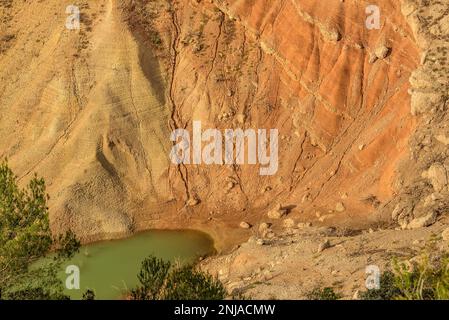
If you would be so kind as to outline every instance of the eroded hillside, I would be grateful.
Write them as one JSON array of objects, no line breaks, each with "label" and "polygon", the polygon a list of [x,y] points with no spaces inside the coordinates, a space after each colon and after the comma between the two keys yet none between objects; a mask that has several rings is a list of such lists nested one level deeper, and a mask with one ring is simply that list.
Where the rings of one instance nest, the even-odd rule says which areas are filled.
[{"label": "eroded hillside", "polygon": [[[443,167],[446,157],[431,150],[445,151],[445,142],[436,149],[427,144],[439,144],[433,138],[435,120],[441,124],[438,136],[445,137],[447,74],[447,6],[437,1],[377,1],[382,13],[380,30],[368,30],[365,26],[367,1],[325,1],[300,0],[172,1],[161,0],[35,1],[9,0],[0,2],[0,78],[0,134],[2,138],[0,156],[7,157],[24,182],[36,171],[46,178],[51,199],[52,226],[56,229],[72,228],[86,241],[119,236],[138,230],[156,227],[176,228],[193,227],[207,230],[217,239],[219,248],[246,238],[249,231],[238,227],[242,220],[256,225],[278,204],[289,209],[289,218],[297,221],[358,227],[394,218],[406,227],[415,218],[429,213],[440,214],[445,202],[423,204],[420,210],[415,204],[432,192],[429,179],[420,175],[438,159]],[[171,146],[170,133],[177,128],[192,130],[193,121],[201,121],[203,128],[279,129],[279,168],[274,176],[260,176],[258,165],[173,165],[169,158]],[[81,30],[68,30],[66,7],[71,4],[79,6],[81,14]],[[416,117],[426,110],[426,100],[437,104],[433,116]],[[435,59],[439,61],[441,77],[433,79]],[[422,40],[423,30],[429,30],[436,41]],[[438,181],[438,192],[447,190],[447,181]]]}]

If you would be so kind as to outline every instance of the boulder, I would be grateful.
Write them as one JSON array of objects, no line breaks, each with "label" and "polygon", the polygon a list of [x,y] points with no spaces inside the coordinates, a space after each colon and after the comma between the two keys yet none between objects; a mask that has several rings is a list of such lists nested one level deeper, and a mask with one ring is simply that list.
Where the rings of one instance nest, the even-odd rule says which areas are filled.
[{"label": "boulder", "polygon": [[443,234],[441,234],[444,241],[449,241],[449,228],[447,228],[441,233]]},{"label": "boulder", "polygon": [[340,213],[345,211],[346,209],[343,203],[342,202],[338,202],[335,207],[335,210]]},{"label": "boulder", "polygon": [[309,227],[310,227],[313,225],[309,222],[304,222],[306,223],[300,222],[302,223],[298,223],[297,226],[297,227],[301,229]]},{"label": "boulder", "polygon": [[331,247],[331,244],[329,239],[324,240],[321,244],[320,242],[320,244],[317,251],[319,253]]},{"label": "boulder", "polygon": [[423,172],[422,177],[425,178],[429,179],[433,187],[436,192],[440,192],[447,189],[448,181],[446,168],[441,164],[439,163],[433,163],[427,171]]},{"label": "boulder", "polygon": [[430,226],[436,222],[437,214],[436,212],[432,212],[424,216],[416,218],[411,221],[407,224],[402,226],[405,229],[416,229]]},{"label": "boulder", "polygon": [[278,205],[277,207],[269,211],[268,214],[267,214],[270,219],[279,219],[286,215],[287,213],[287,209],[283,209],[281,205]]},{"label": "boulder", "polygon": [[283,226],[286,228],[294,228],[295,226],[295,221],[293,219],[289,218],[288,218],[283,221]]},{"label": "boulder", "polygon": [[380,59],[384,59],[390,54],[391,50],[391,48],[387,47],[387,46],[383,44],[381,45],[380,45],[376,48],[374,53],[377,58]]},{"label": "boulder", "polygon": [[239,226],[241,227],[239,228],[246,229],[250,229],[251,227],[251,225],[249,223],[242,221]]},{"label": "boulder", "polygon": [[193,207],[199,204],[200,201],[198,199],[194,198],[190,198],[188,201],[187,199],[186,206],[191,207]]}]

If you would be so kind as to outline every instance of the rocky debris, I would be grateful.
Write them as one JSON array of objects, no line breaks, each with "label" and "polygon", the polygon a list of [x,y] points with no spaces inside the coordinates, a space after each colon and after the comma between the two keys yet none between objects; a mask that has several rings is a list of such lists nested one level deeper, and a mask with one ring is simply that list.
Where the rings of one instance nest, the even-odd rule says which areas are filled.
[{"label": "rocky debris", "polygon": [[264,245],[265,245],[265,241],[262,239],[257,239],[256,242],[256,244],[261,246]]},{"label": "rocky debris", "polygon": [[431,212],[424,216],[413,219],[413,220],[406,224],[400,226],[404,229],[416,229],[420,228],[427,227],[435,223],[437,218],[437,213],[435,212]]},{"label": "rocky debris", "polygon": [[258,230],[262,233],[267,231],[270,227],[270,224],[268,223],[261,223],[259,226]]},{"label": "rocky debris", "polygon": [[192,207],[196,206],[201,202],[196,198],[191,198],[187,200],[186,205],[188,207]]},{"label": "rocky debris", "polygon": [[344,212],[346,209],[343,203],[342,202],[338,202],[335,207],[335,210],[340,213]]},{"label": "rocky debris", "polygon": [[265,186],[267,187],[262,188],[261,192],[262,194],[268,192],[272,190],[273,189],[269,186]]},{"label": "rocky debris", "polygon": [[228,192],[232,190],[234,188],[235,184],[233,181],[229,181],[226,186],[226,191],[228,191]]},{"label": "rocky debris", "polygon": [[331,243],[329,239],[327,239],[325,240],[319,244],[319,246],[317,252],[319,253],[331,247]]},{"label": "rocky debris", "polygon": [[322,216],[320,216],[318,220],[321,222],[326,222],[324,221],[329,220],[335,218],[336,215],[332,213],[331,214],[327,214]]},{"label": "rocky debris", "polygon": [[323,37],[326,41],[337,42],[341,40],[342,38],[340,31],[335,28],[330,27],[322,25],[319,25],[319,28]]},{"label": "rocky debris", "polygon": [[236,121],[240,124],[244,124],[246,119],[246,116],[243,114],[237,114],[236,117]]},{"label": "rocky debris", "polygon": [[310,202],[311,200],[311,194],[309,193],[305,193],[307,194],[304,194],[301,200],[301,204],[302,203]]},{"label": "rocky debris", "polygon": [[266,234],[265,233],[265,238],[270,239],[272,239],[276,237],[276,235],[272,230],[268,230]]},{"label": "rocky debris", "polygon": [[443,199],[443,197],[441,194],[437,193],[433,193],[429,195],[424,199],[424,207],[431,207],[438,201],[439,201]]},{"label": "rocky debris", "polygon": [[414,206],[413,202],[409,199],[407,200],[401,201],[397,204],[392,213],[392,220],[398,222],[400,226],[401,225],[407,224],[409,222],[409,218],[414,215],[413,214],[413,210]]},{"label": "rocky debris", "polygon": [[427,171],[423,172],[422,177],[430,180],[433,187],[436,192],[439,192],[447,190],[448,180],[446,168],[441,164],[440,163],[436,163],[431,165],[431,166]]},{"label": "rocky debris", "polygon": [[443,231],[441,235],[443,240],[445,241],[449,241],[449,228],[447,228],[444,230]]},{"label": "rocky debris", "polygon": [[388,47],[384,44],[382,44],[375,48],[375,50],[374,53],[377,59],[384,59],[390,54],[391,50],[392,49]]},{"label": "rocky debris", "polygon": [[437,141],[445,145],[445,146],[449,145],[449,137],[448,137],[445,135],[439,134],[441,135],[437,135],[435,138]]},{"label": "rocky debris", "polygon": [[286,228],[294,228],[295,226],[295,221],[293,219],[289,218],[288,218],[283,221],[283,226]]},{"label": "rocky debris", "polygon": [[441,104],[443,100],[442,99],[441,94],[432,92],[419,91],[415,89],[410,89],[411,97],[411,114],[416,116],[431,111],[432,106],[436,106]]},{"label": "rocky debris", "polygon": [[277,207],[269,211],[268,214],[267,214],[270,219],[279,219],[286,215],[288,212],[288,210],[281,207],[280,203]]},{"label": "rocky debris", "polygon": [[241,227],[239,228],[246,229],[250,229],[251,227],[251,225],[249,223],[242,221],[239,226]]},{"label": "rocky debris", "polygon": [[377,56],[373,53],[372,52],[369,56],[368,63],[371,64],[375,63],[378,60]]},{"label": "rocky debris", "polygon": [[311,222],[304,222],[306,223],[300,222],[302,223],[299,223],[298,222],[297,227],[301,229],[310,227],[312,226]]}]

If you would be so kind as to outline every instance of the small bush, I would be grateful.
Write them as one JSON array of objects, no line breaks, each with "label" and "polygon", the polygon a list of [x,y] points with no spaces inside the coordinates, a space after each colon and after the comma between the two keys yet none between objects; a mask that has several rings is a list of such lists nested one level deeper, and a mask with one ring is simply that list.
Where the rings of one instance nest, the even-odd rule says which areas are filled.
[{"label": "small bush", "polygon": [[391,300],[400,295],[400,290],[396,285],[395,274],[390,271],[386,271],[381,275],[380,282],[380,289],[370,289],[364,292],[359,293],[362,300]]},{"label": "small bush", "polygon": [[405,264],[395,263],[396,276],[395,281],[397,287],[402,293],[395,298],[402,300],[449,300],[449,256],[446,254],[436,258],[426,257],[420,262],[414,263],[410,268]]},{"label": "small bush", "polygon": [[141,270],[138,276],[140,284],[137,288],[131,290],[131,299],[136,300],[221,300],[225,298],[227,294],[225,289],[220,281],[208,274],[201,271],[192,265],[176,266],[172,266],[170,262],[164,261],[153,256],[150,256],[142,262]]},{"label": "small bush", "polygon": [[361,293],[361,298],[365,300],[449,300],[449,256],[445,254],[439,256],[434,254],[433,256],[427,256],[420,261],[409,264],[393,261],[393,272],[389,271],[385,272],[381,277],[381,288],[378,290],[371,290]]},{"label": "small bush", "polygon": [[88,289],[83,293],[82,300],[95,300],[95,292],[93,290],[89,289]]},{"label": "small bush", "polygon": [[342,298],[343,297],[339,294],[334,292],[334,289],[330,287],[327,287],[323,288],[316,288],[307,294],[307,299],[310,300],[338,300]]},{"label": "small bush", "polygon": [[[35,176],[25,188],[19,188],[16,176],[10,168],[6,160],[0,163],[0,299],[30,300],[69,299],[63,292],[64,288],[63,283],[56,275],[65,261],[73,256],[78,250],[80,244],[73,232],[69,231],[64,234],[55,237],[50,230],[49,215],[47,204],[48,197],[44,179]],[[31,268],[38,261],[52,253],[56,253],[50,262],[39,267]]]}]

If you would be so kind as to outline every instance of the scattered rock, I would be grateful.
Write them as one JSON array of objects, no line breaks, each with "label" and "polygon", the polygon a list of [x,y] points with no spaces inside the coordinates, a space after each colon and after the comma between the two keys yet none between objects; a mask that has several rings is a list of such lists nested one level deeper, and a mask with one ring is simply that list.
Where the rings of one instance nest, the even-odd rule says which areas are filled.
[{"label": "scattered rock", "polygon": [[199,204],[201,202],[197,199],[195,198],[191,198],[187,200],[186,205],[186,206],[191,207],[193,207]]},{"label": "scattered rock", "polygon": [[297,227],[301,229],[304,228],[310,227],[313,225],[309,222],[304,222],[306,223],[299,223],[298,222]]},{"label": "scattered rock", "polygon": [[449,137],[448,137],[444,135],[438,135],[434,138],[438,141],[446,146],[449,145]]},{"label": "scattered rock", "polygon": [[413,204],[410,200],[408,201],[402,201],[398,203],[392,213],[392,220],[397,222],[401,225],[405,224],[403,223],[408,223],[410,215],[411,217],[413,213]]},{"label": "scattered rock", "polygon": [[327,239],[321,243],[320,244],[317,251],[319,253],[331,247],[331,244],[329,239]]},{"label": "scattered rock", "polygon": [[251,225],[249,223],[242,221],[239,226],[241,227],[239,228],[246,229],[250,229],[251,227]]},{"label": "scattered rock", "polygon": [[257,237],[256,236],[252,236],[248,239],[247,243],[256,243],[257,241]]},{"label": "scattered rock", "polygon": [[441,104],[442,100],[442,95],[437,93],[431,92],[423,92],[415,90],[410,90],[409,92],[411,95],[411,113],[415,116],[426,112],[433,106]]},{"label": "scattered rock", "polygon": [[265,241],[262,239],[257,239],[256,243],[261,246],[265,244]]},{"label": "scattered rock", "polygon": [[447,172],[445,168],[442,164],[438,163],[436,163],[431,165],[431,166],[427,171],[423,172],[422,177],[430,180],[433,187],[436,192],[440,192],[447,188],[448,183]]},{"label": "scattered rock", "polygon": [[444,197],[441,194],[437,193],[433,193],[429,195],[424,199],[424,206],[426,207],[430,207],[434,205],[437,201],[442,199]]},{"label": "scattered rock", "polygon": [[311,194],[310,193],[306,193],[302,198],[301,203],[303,203],[310,202],[311,198]]},{"label": "scattered rock", "polygon": [[339,41],[342,39],[342,36],[340,32],[336,28],[328,27],[321,25],[320,26],[320,30],[323,37],[326,41],[338,42]]},{"label": "scattered rock", "polygon": [[372,53],[373,54],[370,54],[369,58],[368,63],[371,64],[375,63],[378,59],[376,55]]},{"label": "scattered rock", "polygon": [[272,239],[275,238],[276,235],[275,234],[273,231],[268,231],[266,235],[264,236],[268,239]]},{"label": "scattered rock", "polygon": [[342,202],[338,202],[335,207],[335,210],[340,213],[345,211],[346,209],[343,203]]},{"label": "scattered rock", "polygon": [[449,241],[449,228],[447,228],[441,233],[443,234],[441,234],[444,241]]},{"label": "scattered rock", "polygon": [[382,44],[377,47],[374,52],[375,56],[379,59],[384,59],[390,54],[391,50],[392,49],[386,46],[387,45]]},{"label": "scattered rock", "polygon": [[235,185],[234,182],[230,181],[229,181],[226,186],[226,190],[229,191],[233,189]]},{"label": "scattered rock", "polygon": [[266,223],[261,223],[259,226],[259,232],[263,232],[267,231],[270,227],[270,224]]},{"label": "scattered rock", "polygon": [[416,229],[430,226],[436,222],[437,214],[436,212],[432,212],[422,217],[421,217],[413,219],[409,224],[404,225],[404,229]]},{"label": "scattered rock", "polygon": [[268,186],[264,188],[262,188],[261,193],[265,193],[270,191],[273,189],[269,186]]},{"label": "scattered rock", "polygon": [[293,228],[295,225],[295,221],[293,219],[289,218],[285,219],[283,222],[283,226],[286,228]]},{"label": "scattered rock", "polygon": [[236,117],[237,122],[240,124],[244,124],[244,123],[246,119],[245,115],[243,114],[237,114]]},{"label": "scattered rock", "polygon": [[326,214],[328,215],[321,216],[319,219],[320,222],[325,222],[327,220],[331,219],[335,217],[335,214]]},{"label": "scattered rock", "polygon": [[281,205],[279,204],[277,207],[269,211],[268,214],[267,214],[270,219],[279,219],[286,215],[287,213],[287,209],[283,209]]}]

